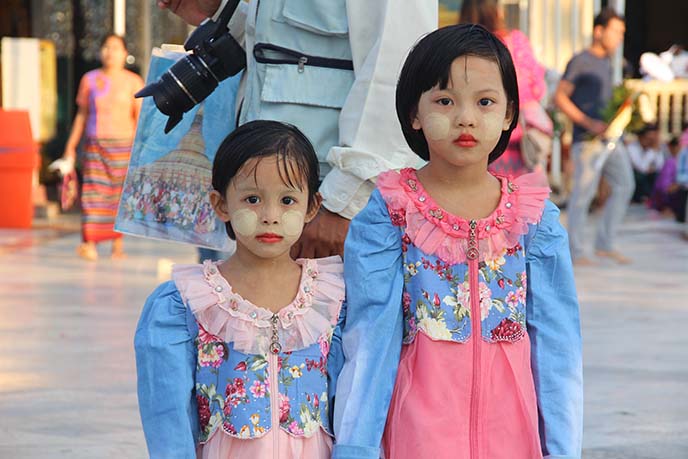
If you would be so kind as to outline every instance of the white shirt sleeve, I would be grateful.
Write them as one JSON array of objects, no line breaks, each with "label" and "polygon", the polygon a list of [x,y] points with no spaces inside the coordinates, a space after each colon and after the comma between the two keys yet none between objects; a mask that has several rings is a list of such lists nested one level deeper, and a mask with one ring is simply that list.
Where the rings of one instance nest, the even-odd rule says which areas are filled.
[{"label": "white shirt sleeve", "polygon": [[437,28],[438,20],[438,2],[423,0],[346,0],[355,80],[341,113],[339,121],[340,144],[330,150],[327,159],[333,168],[324,179],[320,189],[327,209],[348,218],[355,216],[366,204],[378,174],[386,170],[420,166],[424,162],[410,150],[404,138],[396,115],[395,102],[396,83],[400,69],[409,50],[421,36]]},{"label": "white shirt sleeve", "polygon": [[665,154],[664,149],[660,148],[652,151],[651,165],[654,169],[654,172],[659,172],[662,168],[664,164],[665,158]]},{"label": "white shirt sleeve", "polygon": [[633,167],[634,169],[639,171],[643,171],[643,157],[642,159],[643,150],[639,143],[636,141],[627,146],[627,150]]}]

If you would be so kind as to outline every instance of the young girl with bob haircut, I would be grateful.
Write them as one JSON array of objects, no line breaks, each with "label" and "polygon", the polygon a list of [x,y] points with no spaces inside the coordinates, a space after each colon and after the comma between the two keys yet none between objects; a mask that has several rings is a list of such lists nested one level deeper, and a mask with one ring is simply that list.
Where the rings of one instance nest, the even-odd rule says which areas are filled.
[{"label": "young girl with bob haircut", "polygon": [[345,247],[345,276],[347,288],[347,317],[342,339],[345,362],[338,379],[334,420],[336,439],[334,458],[379,458],[381,442],[384,458],[491,459],[581,458],[582,376],[579,312],[566,233],[559,223],[559,210],[548,200],[549,190],[537,173],[514,178],[488,173],[488,165],[504,152],[519,115],[517,79],[510,54],[501,41],[481,26],[464,24],[439,29],[420,40],[407,58],[397,86],[397,113],[408,144],[427,164],[419,170],[392,171],[379,176],[376,189],[367,206],[352,222]]},{"label": "young girl with bob haircut", "polygon": [[321,200],[318,192],[318,159],[308,139],[296,127],[275,121],[254,121],[237,128],[222,143],[213,162],[211,202],[219,218],[226,223],[228,235],[236,241],[236,252],[226,261],[173,267],[172,281],[162,284],[146,301],[135,336],[140,413],[151,458],[215,459],[268,458],[291,459],[303,458],[330,459],[332,448],[329,407],[333,387],[328,367],[340,367],[338,319],[344,298],[343,267],[340,257],[291,260],[290,249],[300,236],[305,224],[317,214]]}]

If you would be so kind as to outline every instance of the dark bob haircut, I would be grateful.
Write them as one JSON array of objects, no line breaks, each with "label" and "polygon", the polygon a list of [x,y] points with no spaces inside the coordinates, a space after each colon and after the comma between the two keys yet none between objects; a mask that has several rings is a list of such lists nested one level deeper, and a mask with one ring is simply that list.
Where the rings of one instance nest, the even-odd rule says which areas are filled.
[{"label": "dark bob haircut", "polygon": [[459,24],[438,29],[422,38],[412,49],[403,66],[396,90],[396,109],[403,133],[411,149],[424,160],[429,160],[428,144],[422,131],[413,129],[412,123],[417,113],[418,103],[422,94],[437,85],[442,89],[446,88],[450,78],[451,66],[455,59],[464,56],[475,56],[495,62],[499,68],[504,89],[513,114],[513,118],[508,130],[503,131],[497,145],[489,155],[488,162],[492,162],[502,155],[508,144],[512,132],[518,124],[519,110],[519,102],[516,72],[511,56],[507,48],[497,37],[482,26],[475,24]]},{"label": "dark bob haircut", "polygon": [[[219,147],[214,159],[212,174],[212,188],[224,197],[232,180],[242,169],[247,162],[254,158],[263,158],[276,155],[279,174],[283,182],[288,186],[302,190],[307,186],[308,194],[308,209],[311,210],[316,203],[316,195],[319,183],[319,165],[317,156],[311,143],[305,135],[293,125],[276,121],[256,120],[247,123],[239,127],[227,136]],[[226,222],[227,233],[232,240],[236,238],[230,222]]]}]

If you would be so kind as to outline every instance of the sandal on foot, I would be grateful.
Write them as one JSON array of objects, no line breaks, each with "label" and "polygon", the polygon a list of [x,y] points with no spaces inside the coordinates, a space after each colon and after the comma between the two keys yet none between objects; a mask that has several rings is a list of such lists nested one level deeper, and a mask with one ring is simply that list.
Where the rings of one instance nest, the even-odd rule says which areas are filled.
[{"label": "sandal on foot", "polygon": [[96,249],[86,244],[80,244],[76,250],[78,255],[82,258],[89,261],[94,261],[98,259],[98,254]]}]

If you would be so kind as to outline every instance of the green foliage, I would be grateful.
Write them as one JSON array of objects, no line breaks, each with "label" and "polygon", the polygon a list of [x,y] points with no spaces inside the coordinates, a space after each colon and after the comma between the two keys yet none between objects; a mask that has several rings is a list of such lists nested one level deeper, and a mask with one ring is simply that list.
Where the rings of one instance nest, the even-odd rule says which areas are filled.
[{"label": "green foliage", "polygon": [[619,109],[626,100],[630,98],[632,99],[632,112],[631,121],[626,128],[626,131],[633,132],[640,130],[645,124],[640,114],[638,103],[638,94],[633,92],[622,84],[613,88],[612,97],[607,105],[602,109],[600,114],[603,121],[609,123],[614,117]]}]

